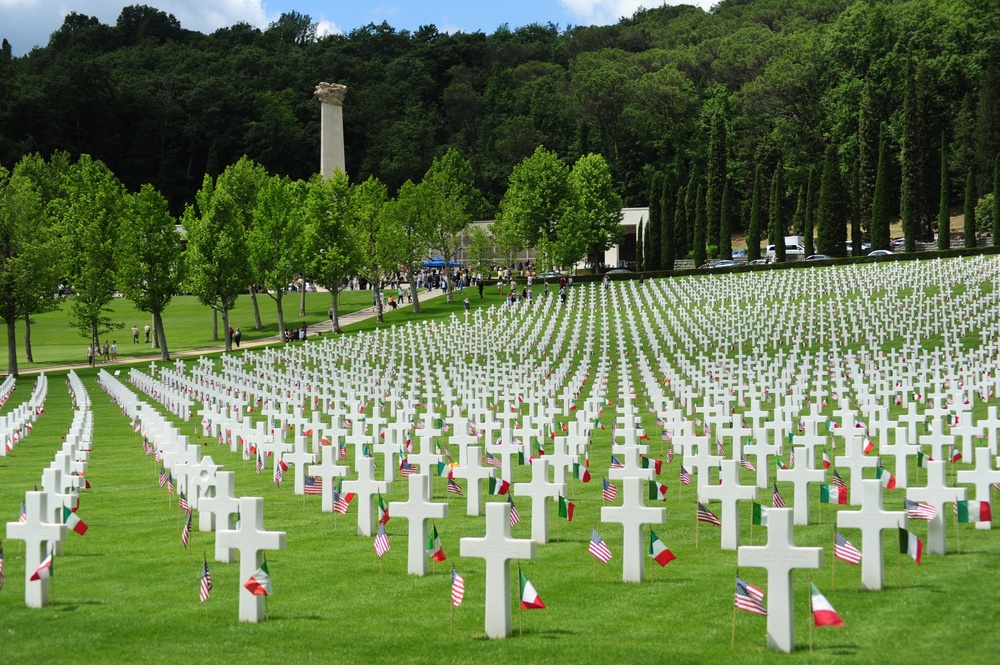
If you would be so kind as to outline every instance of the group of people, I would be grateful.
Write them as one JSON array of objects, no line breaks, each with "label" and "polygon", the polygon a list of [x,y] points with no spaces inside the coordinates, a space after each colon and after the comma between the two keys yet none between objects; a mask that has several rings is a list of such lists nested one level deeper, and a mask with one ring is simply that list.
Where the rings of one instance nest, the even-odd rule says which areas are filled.
[{"label": "group of people", "polygon": [[307,325],[303,322],[300,328],[296,329],[291,328],[285,330],[284,342],[299,341],[304,341],[307,337]]},{"label": "group of people", "polygon": [[99,342],[91,342],[87,348],[87,358],[88,364],[93,368],[96,364],[96,358],[99,353],[102,359],[102,363],[118,362],[118,349],[116,340],[112,340],[110,344],[106,338],[102,347]]}]

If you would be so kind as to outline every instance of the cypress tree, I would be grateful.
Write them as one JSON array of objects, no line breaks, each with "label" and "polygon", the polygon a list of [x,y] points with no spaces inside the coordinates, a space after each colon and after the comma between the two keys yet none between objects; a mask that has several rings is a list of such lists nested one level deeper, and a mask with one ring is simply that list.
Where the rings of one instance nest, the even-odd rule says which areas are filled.
[{"label": "cypress tree", "polygon": [[859,199],[860,195],[860,169],[856,168],[853,175],[850,202],[851,235],[852,243],[852,256],[863,256],[863,241],[861,228],[860,211],[860,203]]},{"label": "cypress tree", "polygon": [[718,240],[719,258],[724,259],[732,259],[732,243],[730,223],[732,211],[731,188],[727,180],[723,188],[720,210]]},{"label": "cypress tree", "polygon": [[862,232],[872,233],[871,216],[878,162],[880,135],[880,129],[873,85],[869,80],[863,91],[859,107],[858,136],[859,201],[858,202]]},{"label": "cypress tree", "polygon": [[912,55],[908,55],[907,59],[903,106],[903,113],[901,147],[901,175],[900,210],[905,241],[905,250],[912,253],[915,249],[916,237],[919,231],[921,169],[919,143],[921,139],[921,129],[916,80]]},{"label": "cypress tree", "polygon": [[969,169],[967,173],[964,209],[964,248],[976,248],[976,230],[975,207],[976,203],[975,192],[975,184],[973,170]]},{"label": "cypress tree", "polygon": [[815,243],[814,238],[816,197],[817,183],[816,168],[813,166],[809,168],[808,177],[805,210],[803,221],[804,251],[805,257],[815,253]]},{"label": "cypress tree", "polygon": [[651,270],[651,257],[652,249],[650,240],[651,236],[651,228],[652,226],[648,221],[644,230],[643,243],[643,263],[645,271]]},{"label": "cypress tree", "polygon": [[705,186],[700,183],[698,185],[696,199],[696,214],[694,227],[694,235],[693,256],[696,268],[706,263],[706,247],[705,243],[706,237],[707,216]]},{"label": "cypress tree", "polygon": [[750,216],[746,238],[747,248],[747,259],[750,261],[760,258],[760,239],[762,227],[762,210],[761,205],[762,185],[761,180],[762,176],[761,167],[758,163],[755,170],[755,173],[751,203]]},{"label": "cypress tree", "polygon": [[644,256],[644,237],[646,224],[645,224],[644,220],[640,220],[636,235],[636,266],[638,271],[641,272],[645,269]]},{"label": "cypress tree", "polygon": [[779,159],[771,183],[769,215],[769,242],[775,246],[775,257],[778,262],[786,262],[786,256],[784,236],[785,226],[782,214],[782,165]]},{"label": "cypress tree", "polygon": [[941,171],[940,175],[939,198],[938,227],[938,249],[942,250],[946,250],[950,248],[950,236],[951,232],[950,223],[950,213],[948,183],[947,145],[945,137],[943,134],[941,138],[940,155],[940,167]]},{"label": "cypress tree", "polygon": [[688,183],[685,203],[686,227],[686,234],[685,247],[689,253],[694,247],[694,239],[697,196],[697,188],[701,181],[701,172],[697,165],[693,167]]},{"label": "cypress tree", "polygon": [[676,199],[674,189],[676,178],[665,176],[663,180],[663,188],[661,194],[661,248],[660,267],[664,270],[673,270],[676,254],[674,222]]},{"label": "cypress tree", "polygon": [[837,257],[846,255],[846,223],[847,213],[842,181],[835,146],[831,143],[826,150],[818,198],[817,227],[817,250],[821,253]]},{"label": "cypress tree", "polygon": [[645,256],[646,270],[660,270],[662,215],[662,195],[664,175],[658,172],[652,176],[649,196],[648,233]]},{"label": "cypress tree", "polygon": [[887,137],[884,125],[880,131],[880,144],[876,182],[872,202],[871,225],[871,241],[872,249],[881,249],[886,250],[890,249],[890,227],[888,193],[888,181],[889,175],[887,159]]},{"label": "cypress tree", "polygon": [[678,258],[686,258],[688,251],[686,240],[687,236],[686,219],[684,204],[686,198],[687,188],[682,185],[678,188],[674,216],[674,257],[675,263]]},{"label": "cypress tree", "polygon": [[805,221],[806,212],[805,211],[806,206],[805,191],[805,187],[800,184],[797,199],[796,209],[794,215],[793,227],[795,235],[804,235]]},{"label": "cypress tree", "polygon": [[709,244],[714,243],[718,233],[721,205],[721,200],[727,177],[727,142],[726,129],[722,111],[718,109],[713,116],[709,147],[709,157],[706,198],[707,216],[706,236]]},{"label": "cypress tree", "polygon": [[993,187],[994,201],[992,225],[992,237],[994,246],[1000,246],[1000,153],[998,153],[994,162],[994,174]]}]

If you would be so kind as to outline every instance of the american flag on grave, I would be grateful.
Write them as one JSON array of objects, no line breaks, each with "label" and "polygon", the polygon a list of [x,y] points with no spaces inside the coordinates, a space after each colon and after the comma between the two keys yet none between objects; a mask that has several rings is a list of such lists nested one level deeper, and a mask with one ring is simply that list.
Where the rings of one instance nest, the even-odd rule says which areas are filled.
[{"label": "american flag on grave", "polygon": [[322,478],[311,476],[305,477],[304,492],[307,495],[315,495],[322,494],[323,484]]}]

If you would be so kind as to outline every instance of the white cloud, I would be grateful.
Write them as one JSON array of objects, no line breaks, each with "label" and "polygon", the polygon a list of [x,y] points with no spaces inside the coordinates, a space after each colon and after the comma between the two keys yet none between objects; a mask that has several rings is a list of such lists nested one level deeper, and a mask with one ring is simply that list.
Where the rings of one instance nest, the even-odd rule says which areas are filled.
[{"label": "white cloud", "polygon": [[668,5],[687,4],[699,6],[708,11],[719,0],[673,0],[667,1],[659,0],[559,0],[560,4],[583,25],[606,25],[616,23],[623,17],[631,17],[638,9]]},{"label": "white cloud", "polygon": [[343,34],[343,30],[333,22],[324,19],[316,20],[314,19],[317,25],[316,37],[323,37],[329,35],[339,35]]}]

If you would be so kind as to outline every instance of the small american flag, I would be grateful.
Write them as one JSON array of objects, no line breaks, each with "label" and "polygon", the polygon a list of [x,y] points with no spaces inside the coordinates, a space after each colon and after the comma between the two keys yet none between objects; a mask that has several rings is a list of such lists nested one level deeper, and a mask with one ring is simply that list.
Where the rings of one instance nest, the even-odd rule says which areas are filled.
[{"label": "small american flag", "polygon": [[668,448],[667,455],[667,460],[668,464],[672,463],[672,462],[674,458],[674,450],[672,445]]},{"label": "small american flag", "polygon": [[725,451],[722,443],[720,439],[716,439],[717,449],[717,454],[720,456],[725,456]]},{"label": "small american flag", "polygon": [[603,488],[602,493],[604,500],[609,501],[614,501],[618,493],[618,488],[607,480],[606,478],[602,478],[602,484]]},{"label": "small american flag", "polygon": [[495,456],[488,452],[487,452],[485,457],[485,461],[488,466],[491,466],[499,469],[503,467],[499,459]]},{"label": "small american flag", "polygon": [[190,513],[190,509],[191,510],[185,495],[184,492],[180,492],[179,505],[180,509],[184,510],[185,512]]},{"label": "small american flag", "polygon": [[333,507],[334,511],[340,514],[346,514],[348,510],[350,501],[354,498],[354,494],[350,493],[343,495],[335,490],[333,498]]},{"label": "small american flag", "polygon": [[305,478],[304,491],[305,495],[313,495],[322,494],[323,486],[323,482],[322,478],[309,476]]},{"label": "small american flag", "polygon": [[4,564],[3,549],[1,544],[0,547],[0,590],[2,590],[4,583],[5,576],[4,573]]},{"label": "small american flag", "polygon": [[710,523],[721,527],[721,523],[719,519],[701,503],[699,501],[697,511],[697,519],[698,521]]},{"label": "small american flag", "polygon": [[189,543],[189,539],[191,531],[192,525],[192,514],[189,512],[187,515],[187,519],[184,526],[182,530],[181,538],[183,546],[187,548]]},{"label": "small american flag", "polygon": [[681,465],[680,472],[680,480],[683,484],[687,485],[691,485],[691,476],[689,472]]},{"label": "small american flag", "polygon": [[167,473],[163,465],[161,463],[161,467],[159,477],[159,486],[162,487],[166,484],[167,478]]},{"label": "small american flag", "polygon": [[280,464],[275,467],[274,483],[276,487],[280,485],[283,479],[284,474],[283,470]]},{"label": "small american flag", "polygon": [[904,505],[906,512],[908,518],[913,519],[930,520],[934,518],[936,514],[936,508],[929,504],[916,502],[909,499],[904,499]]},{"label": "small american flag", "polygon": [[612,454],[610,468],[613,469],[624,469],[625,465]]},{"label": "small american flag", "polygon": [[773,486],[772,507],[777,508],[782,508],[786,506],[780,494],[777,486],[775,481]]},{"label": "small american flag", "polygon": [[457,572],[453,566],[452,575],[451,598],[452,599],[453,607],[457,607],[461,604],[464,597],[465,587],[464,579]]},{"label": "small american flag", "polygon": [[847,486],[845,482],[835,469],[833,471],[833,484],[840,487],[846,488]]},{"label": "small american flag", "polygon": [[380,524],[379,529],[374,541],[374,549],[379,558],[382,558],[385,553],[391,550],[388,538],[385,529],[384,524]]},{"label": "small american flag", "polygon": [[612,554],[603,540],[595,527],[592,532],[592,536],[588,548],[588,552],[590,553],[603,563],[607,563],[612,558]]},{"label": "small american flag", "polygon": [[408,477],[417,473],[416,465],[412,465],[404,458],[400,464],[401,475],[404,477]]},{"label": "small american flag", "polygon": [[852,564],[857,565],[861,561],[862,554],[859,550],[842,536],[839,532],[835,532],[835,538],[834,553],[835,557]]},{"label": "small american flag", "polygon": [[447,482],[447,491],[454,494],[463,495],[463,492],[460,486],[452,479],[448,477]]},{"label": "small american flag", "polygon": [[765,616],[767,615],[767,611],[762,602],[764,595],[763,591],[739,578],[736,578],[736,589],[734,603],[737,608],[749,612]]},{"label": "small american flag", "polygon": [[264,465],[262,456],[259,450],[257,454],[256,461],[255,469],[257,475],[261,474]]},{"label": "small american flag", "polygon": [[755,473],[755,468],[746,456],[741,454],[740,465],[750,471]]},{"label": "small american flag", "polygon": [[211,577],[207,563],[207,559],[205,559],[203,565],[203,569],[200,582],[200,591],[199,596],[200,602],[204,602],[208,600],[213,586]]},{"label": "small american flag", "polygon": [[508,495],[508,502],[510,506],[510,514],[509,523],[511,527],[515,526],[516,524],[520,522],[520,516],[510,495]]},{"label": "small american flag", "polygon": [[172,472],[168,471],[167,480],[167,484],[168,494],[172,497],[174,493],[174,489],[172,477]]}]

